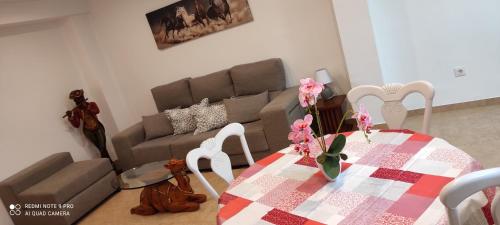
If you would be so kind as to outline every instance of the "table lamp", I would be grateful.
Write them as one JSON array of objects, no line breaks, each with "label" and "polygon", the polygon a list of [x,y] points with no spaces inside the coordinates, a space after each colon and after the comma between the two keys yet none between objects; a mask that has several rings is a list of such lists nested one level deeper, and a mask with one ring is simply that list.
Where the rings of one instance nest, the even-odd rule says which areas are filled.
[{"label": "table lamp", "polygon": [[330,74],[327,69],[326,69],[323,68],[316,71],[315,78],[316,81],[325,84],[325,87],[321,94],[322,98],[322,99],[327,100],[333,98],[334,96],[335,95],[333,91],[327,84],[333,82],[332,78]]}]

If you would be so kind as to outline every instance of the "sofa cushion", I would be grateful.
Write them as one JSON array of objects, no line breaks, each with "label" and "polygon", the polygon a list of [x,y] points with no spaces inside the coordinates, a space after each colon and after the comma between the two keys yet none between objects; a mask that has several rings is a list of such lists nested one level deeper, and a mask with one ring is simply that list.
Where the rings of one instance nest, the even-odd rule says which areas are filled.
[{"label": "sofa cushion", "polygon": [[[221,130],[219,129],[214,130],[196,135],[191,135],[187,134],[180,137],[174,141],[171,145],[171,151],[174,158],[180,159],[184,159],[189,151],[200,146],[201,142],[209,138],[215,137],[215,135]],[[263,127],[261,121],[255,121],[255,122],[243,124],[245,128],[245,135],[251,152],[260,152],[268,150],[267,142],[264,134]],[[224,142],[223,147],[223,151],[230,155],[238,155],[243,153],[239,139],[237,136],[231,136]]]},{"label": "sofa cushion", "polygon": [[41,160],[22,170],[1,182],[1,186],[5,185],[9,187],[15,194],[19,193],[25,190],[35,184],[50,176],[63,168],[74,162],[69,152],[59,152],[51,155]]},{"label": "sofa cushion", "polygon": [[108,159],[102,158],[100,159],[96,159],[76,162],[68,165],[51,176],[34,185],[20,193],[19,196],[22,200],[28,203],[65,203],[77,194],[84,190],[113,170]]},{"label": "sofa cushion", "polygon": [[233,85],[228,70],[225,70],[217,72],[211,74],[200,77],[194,78],[189,80],[191,92],[193,97],[194,102],[199,102],[204,98],[208,98],[210,103],[220,101],[223,99],[228,98],[235,96]]},{"label": "sofa cushion", "polygon": [[271,101],[280,95],[283,91],[272,91],[270,92],[269,93],[269,97],[270,101]]},{"label": "sofa cushion", "polygon": [[173,134],[174,130],[174,129],[170,121],[167,117],[167,115],[163,112],[148,116],[143,116],[143,124],[145,132],[145,139],[148,140]]},{"label": "sofa cushion", "polygon": [[194,104],[189,85],[189,80],[192,78],[186,78],[164,85],[158,86],[152,89],[151,90],[154,99],[159,112],[163,112],[165,110],[175,108],[179,106],[183,108],[188,107]]},{"label": "sofa cushion", "polygon": [[213,104],[206,107],[198,107],[193,110],[194,116],[196,123],[196,130],[194,131],[194,135],[212,130],[218,128],[222,127],[228,124],[227,113],[224,104]]},{"label": "sofa cushion", "polygon": [[[171,135],[163,137],[144,142],[132,147],[132,151],[135,161],[136,165],[141,165],[146,163],[164,160],[170,159],[172,157],[171,153],[170,148],[171,143],[178,138],[184,135]],[[189,135],[191,134],[186,134]]]},{"label": "sofa cushion", "polygon": [[268,90],[260,94],[248,96],[244,96],[228,99],[224,99],[224,104],[227,111],[227,117],[229,122],[240,123],[245,123],[259,120],[259,113],[261,110],[269,101]]},{"label": "sofa cushion", "polygon": [[193,105],[188,108],[167,110],[165,112],[168,118],[171,122],[173,126],[174,130],[174,135],[178,135],[195,131],[196,127],[196,121],[194,117],[194,112],[200,107],[208,107],[208,98],[204,98],[199,104]]},{"label": "sofa cushion", "polygon": [[279,59],[271,59],[263,61],[235,66],[229,70],[233,83],[236,95],[249,95],[261,93],[266,90],[271,91],[280,91],[286,88],[285,72],[282,61]]}]

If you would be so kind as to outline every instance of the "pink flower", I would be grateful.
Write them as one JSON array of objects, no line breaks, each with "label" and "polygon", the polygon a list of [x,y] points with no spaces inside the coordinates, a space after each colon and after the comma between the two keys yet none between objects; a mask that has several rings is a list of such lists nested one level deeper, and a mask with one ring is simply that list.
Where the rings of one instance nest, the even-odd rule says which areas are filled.
[{"label": "pink flower", "polygon": [[370,115],[363,104],[360,104],[359,109],[360,110],[351,117],[357,120],[359,130],[361,130],[367,133],[369,133],[373,125],[371,116]]},{"label": "pink flower", "polygon": [[308,114],[303,119],[299,119],[294,122],[291,126],[291,131],[288,136],[288,139],[294,143],[292,146],[295,151],[303,153],[308,155],[310,151],[310,145],[314,142],[314,137],[312,134],[312,130],[310,126],[313,121],[312,115]]},{"label": "pink flower", "polygon": [[313,118],[311,114],[307,114],[304,118],[305,119],[297,119],[291,126],[292,131],[302,131],[309,128],[310,130],[310,125],[312,124],[313,120]]},{"label": "pink flower", "polygon": [[308,155],[310,154],[311,144],[309,143],[300,143],[296,144],[292,144],[291,147],[293,147],[293,149],[297,152],[304,153],[302,154]]},{"label": "pink flower", "polygon": [[306,93],[299,92],[299,101],[302,107],[308,107],[308,106],[316,104],[316,97],[313,96],[313,95]]},{"label": "pink flower", "polygon": [[[311,132],[312,130],[311,131],[302,133],[304,134],[303,137],[303,142],[306,143],[312,143],[314,140],[314,138]],[[310,128],[308,129],[310,130]]]},{"label": "pink flower", "polygon": [[318,97],[319,94],[323,91],[324,87],[323,83],[317,82],[313,79],[310,78],[300,79],[300,85],[301,83],[299,90],[301,93],[305,93],[313,95],[314,97]]},{"label": "pink flower", "polygon": [[324,88],[324,84],[317,82],[310,78],[300,79],[299,96],[299,100],[302,107],[308,107],[308,106],[316,104],[317,98]]},{"label": "pink flower", "polygon": [[302,141],[302,137],[301,132],[297,132],[291,131],[288,136],[288,140],[289,140],[293,143],[300,143]]},{"label": "pink flower", "polygon": [[310,143],[302,143],[299,148],[301,148],[298,150],[308,156],[310,152],[311,147],[310,149]]}]

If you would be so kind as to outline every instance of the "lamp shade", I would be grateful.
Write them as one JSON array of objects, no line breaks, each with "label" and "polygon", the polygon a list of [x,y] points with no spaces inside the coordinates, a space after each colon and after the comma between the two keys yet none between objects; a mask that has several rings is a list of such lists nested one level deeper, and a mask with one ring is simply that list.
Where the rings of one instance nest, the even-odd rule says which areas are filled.
[{"label": "lamp shade", "polygon": [[323,91],[322,90],[321,95],[322,99],[326,100],[331,99],[333,98],[335,94],[328,84],[327,86],[326,84],[333,82],[332,78],[330,74],[327,70],[323,68],[316,71],[315,80],[318,82],[325,84]]},{"label": "lamp shade", "polygon": [[331,76],[329,72],[325,69],[324,68],[316,71],[315,80],[318,82],[325,84],[331,83],[333,81]]}]

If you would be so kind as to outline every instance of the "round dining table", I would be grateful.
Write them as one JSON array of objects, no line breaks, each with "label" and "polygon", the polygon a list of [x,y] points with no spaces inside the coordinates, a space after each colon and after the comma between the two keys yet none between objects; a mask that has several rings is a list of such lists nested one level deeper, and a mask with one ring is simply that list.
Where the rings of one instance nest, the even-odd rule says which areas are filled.
[{"label": "round dining table", "polygon": [[[349,156],[348,160],[342,162],[342,172],[334,182],[328,182],[317,167],[314,158],[322,151],[318,149],[312,151],[310,157],[300,155],[289,147],[275,153],[257,162],[242,172],[219,198],[218,224],[251,225],[277,224],[282,225],[309,225],[326,224],[363,225],[448,224],[445,206],[439,201],[439,195],[442,188],[456,177],[482,169],[481,165],[466,153],[442,139],[408,130],[373,130],[369,137],[372,142],[368,143],[360,131],[345,133],[347,141],[343,151]],[[490,209],[495,192],[494,187],[475,194],[460,204],[462,219],[468,224],[493,224]],[[326,135],[327,144],[331,143],[334,135]]]}]

